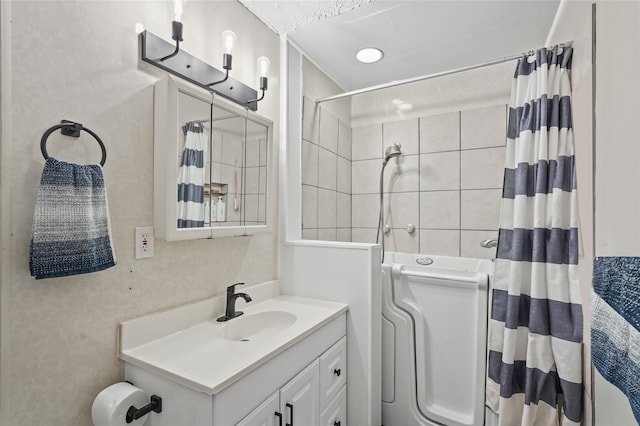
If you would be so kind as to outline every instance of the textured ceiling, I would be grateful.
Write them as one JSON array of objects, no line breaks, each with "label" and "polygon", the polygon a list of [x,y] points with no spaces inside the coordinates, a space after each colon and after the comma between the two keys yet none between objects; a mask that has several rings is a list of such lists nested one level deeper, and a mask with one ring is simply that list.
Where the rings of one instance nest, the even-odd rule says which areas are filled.
[{"label": "textured ceiling", "polygon": [[[559,0],[368,0],[317,1],[299,0],[239,0],[250,10],[279,34],[286,34],[305,55],[344,90],[353,90],[442,72],[508,57],[542,47],[545,43],[559,4]],[[378,47],[384,51],[384,58],[376,64],[361,64],[355,58],[355,52],[364,47]]]},{"label": "textured ceiling", "polygon": [[244,5],[277,33],[282,34],[298,30],[313,24],[341,14],[373,1],[375,0],[325,0],[321,1],[309,0],[294,1],[292,0],[238,0]]}]

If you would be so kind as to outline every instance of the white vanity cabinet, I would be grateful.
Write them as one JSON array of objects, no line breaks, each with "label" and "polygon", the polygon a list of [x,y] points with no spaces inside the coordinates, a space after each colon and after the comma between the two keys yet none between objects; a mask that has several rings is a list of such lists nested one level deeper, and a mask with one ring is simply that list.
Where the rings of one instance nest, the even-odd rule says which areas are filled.
[{"label": "white vanity cabinet", "polygon": [[239,422],[236,426],[281,426],[285,425],[314,426],[346,426],[346,337],[343,337],[329,349],[281,388]]},{"label": "white vanity cabinet", "polygon": [[319,361],[316,360],[271,396],[262,404],[243,419],[235,426],[252,426],[263,425],[267,426],[296,425],[319,425]]},{"label": "white vanity cabinet", "polygon": [[[346,305],[286,296],[279,296],[244,309],[246,318],[263,312],[286,311],[295,312],[296,322],[282,333],[236,341],[213,342],[211,337],[224,335],[225,327],[213,319],[142,344],[130,343],[139,337],[141,331],[156,330],[153,324],[171,324],[177,315],[170,311],[157,314],[158,319],[146,317],[121,324],[121,357],[125,362],[125,379],[150,395],[155,394],[163,398],[163,412],[149,414],[147,426],[286,426],[346,425]],[[287,331],[299,336],[289,342],[283,337]],[[316,321],[308,316],[315,316],[322,322],[316,326],[312,326]],[[208,306],[204,306],[189,309],[205,310]],[[220,349],[212,349],[212,345],[220,345]],[[305,331],[307,320],[310,328]]]}]

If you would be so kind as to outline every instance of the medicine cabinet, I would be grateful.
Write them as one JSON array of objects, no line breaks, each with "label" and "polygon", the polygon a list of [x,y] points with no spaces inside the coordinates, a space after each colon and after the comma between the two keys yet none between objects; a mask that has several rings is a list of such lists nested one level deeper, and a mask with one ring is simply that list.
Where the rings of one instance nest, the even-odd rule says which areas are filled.
[{"label": "medicine cabinet", "polygon": [[154,223],[157,237],[170,241],[225,236],[247,235],[270,231],[274,218],[272,212],[272,196],[268,190],[274,168],[272,164],[272,122],[219,96],[175,78],[169,76],[155,84],[154,91]]}]

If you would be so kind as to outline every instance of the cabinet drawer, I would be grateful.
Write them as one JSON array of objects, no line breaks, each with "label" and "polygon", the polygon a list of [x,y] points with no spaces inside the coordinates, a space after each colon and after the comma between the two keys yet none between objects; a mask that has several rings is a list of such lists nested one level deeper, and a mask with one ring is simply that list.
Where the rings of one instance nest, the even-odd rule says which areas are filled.
[{"label": "cabinet drawer", "polygon": [[346,337],[343,337],[320,357],[320,407],[322,411],[326,406],[337,394],[346,383],[347,369]]},{"label": "cabinet drawer", "polygon": [[335,397],[327,406],[320,416],[320,426],[347,426],[346,419],[347,413],[346,386],[343,386]]}]

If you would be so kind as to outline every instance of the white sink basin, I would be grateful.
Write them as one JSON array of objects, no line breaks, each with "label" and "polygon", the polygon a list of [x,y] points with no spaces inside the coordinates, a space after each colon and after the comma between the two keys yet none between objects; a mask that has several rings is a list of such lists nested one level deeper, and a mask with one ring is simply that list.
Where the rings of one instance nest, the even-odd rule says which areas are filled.
[{"label": "white sink basin", "polygon": [[247,315],[247,314],[227,321],[220,333],[223,339],[235,341],[249,341],[256,338],[267,336],[286,329],[295,323],[296,319],[295,315],[291,313],[282,311],[266,311]]},{"label": "white sink basin", "polygon": [[217,322],[216,318],[221,315],[225,300],[224,296],[219,296],[120,323],[120,358],[128,363],[152,372],[181,384],[195,391],[211,395],[217,394],[247,374],[292,346],[345,312],[348,306],[344,304],[284,295],[273,295],[257,286],[250,294],[254,300],[251,304],[242,307],[243,315],[225,322]]}]

